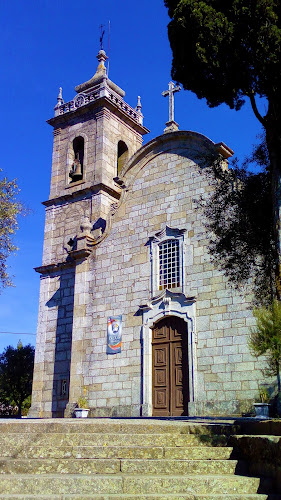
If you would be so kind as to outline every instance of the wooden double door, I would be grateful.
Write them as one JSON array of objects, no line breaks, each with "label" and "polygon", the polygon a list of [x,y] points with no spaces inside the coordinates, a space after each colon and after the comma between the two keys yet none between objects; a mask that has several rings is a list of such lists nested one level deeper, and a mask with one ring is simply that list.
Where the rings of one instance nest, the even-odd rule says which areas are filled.
[{"label": "wooden double door", "polygon": [[152,389],[153,393],[153,416],[179,416],[188,414],[189,387],[188,378],[188,356],[187,333],[187,324],[179,317],[169,316],[156,323],[153,329],[152,340],[153,373],[152,372],[153,385]]}]

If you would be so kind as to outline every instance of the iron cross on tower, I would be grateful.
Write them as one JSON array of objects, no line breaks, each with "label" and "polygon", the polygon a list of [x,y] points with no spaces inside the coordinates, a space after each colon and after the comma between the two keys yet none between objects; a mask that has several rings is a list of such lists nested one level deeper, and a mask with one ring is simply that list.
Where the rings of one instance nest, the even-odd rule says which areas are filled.
[{"label": "iron cross on tower", "polygon": [[179,85],[175,86],[175,85],[172,81],[170,82],[169,83],[169,88],[167,91],[163,91],[162,94],[165,97],[169,95],[169,120],[170,121],[166,122],[167,128],[163,131],[165,132],[178,130],[178,124],[175,122],[174,117],[174,92],[178,92],[182,89]]},{"label": "iron cross on tower", "polygon": [[101,32],[100,39],[100,50],[103,50],[103,39],[105,32],[104,27],[105,26],[101,24],[100,27]]}]

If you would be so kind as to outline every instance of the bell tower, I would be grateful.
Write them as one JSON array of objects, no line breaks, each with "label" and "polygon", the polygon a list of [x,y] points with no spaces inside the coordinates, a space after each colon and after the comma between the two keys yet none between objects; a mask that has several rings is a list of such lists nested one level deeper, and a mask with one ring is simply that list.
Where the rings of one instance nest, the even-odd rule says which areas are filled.
[{"label": "bell tower", "polygon": [[49,199],[43,203],[46,208],[43,257],[42,265],[34,269],[41,274],[38,324],[32,402],[30,416],[57,417],[63,416],[68,403],[81,394],[81,366],[83,355],[83,334],[85,305],[89,299],[87,293],[89,257],[95,244],[102,238],[111,207],[120,197],[122,189],[118,183],[118,175],[126,161],[142,146],[142,136],[150,131],[143,126],[143,117],[139,98],[135,110],[124,101],[125,92],[108,78],[105,63],[107,59],[105,51],[101,49],[97,55],[98,65],[95,75],[88,81],[75,87],[76,95],[71,101],[64,102],[60,88],[55,109],[55,116],[47,121],[54,129],[53,133],[54,137],[50,194]]},{"label": "bell tower", "polygon": [[134,154],[142,145],[142,136],[149,131],[143,125],[143,117],[139,98],[135,110],[124,101],[125,92],[108,78],[105,64],[107,57],[104,50],[100,50],[97,57],[99,63],[95,75],[88,81],[75,87],[77,94],[71,101],[64,103],[61,88],[58,97],[58,102],[55,108],[55,116],[47,122],[54,127],[54,141],[50,200],[63,196],[73,195],[90,190],[101,195],[100,206],[101,214],[105,215],[108,205],[108,197],[112,199],[120,197],[120,189],[114,180],[117,176],[120,165],[120,159],[124,154],[128,158]]}]

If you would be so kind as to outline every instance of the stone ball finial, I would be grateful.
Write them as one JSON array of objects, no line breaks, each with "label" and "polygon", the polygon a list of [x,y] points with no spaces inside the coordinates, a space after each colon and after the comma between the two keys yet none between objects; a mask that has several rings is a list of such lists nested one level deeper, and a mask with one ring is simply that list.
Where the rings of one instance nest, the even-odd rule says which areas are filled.
[{"label": "stone ball finial", "polygon": [[105,51],[102,49],[101,49],[96,57],[98,57],[97,58],[99,62],[95,76],[96,76],[101,73],[104,74],[106,74],[106,68],[104,63],[108,58],[106,55]]},{"label": "stone ball finial", "polygon": [[98,53],[98,55],[96,56],[98,60],[99,61],[104,60],[105,62],[108,58],[105,51],[102,48]]}]

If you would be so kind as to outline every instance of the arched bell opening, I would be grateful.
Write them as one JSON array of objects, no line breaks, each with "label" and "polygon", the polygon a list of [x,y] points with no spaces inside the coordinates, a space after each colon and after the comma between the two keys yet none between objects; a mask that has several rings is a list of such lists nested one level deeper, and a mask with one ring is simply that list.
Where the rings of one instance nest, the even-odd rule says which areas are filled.
[{"label": "arched bell opening", "polygon": [[123,167],[128,160],[129,156],[129,153],[128,148],[125,142],[124,141],[120,141],[118,142],[117,157],[117,175],[119,175]]},{"label": "arched bell opening", "polygon": [[83,177],[84,152],[84,138],[80,136],[78,136],[73,140],[72,147],[72,152],[73,160],[69,174],[69,176],[71,180],[71,182],[74,182],[82,179]]}]

